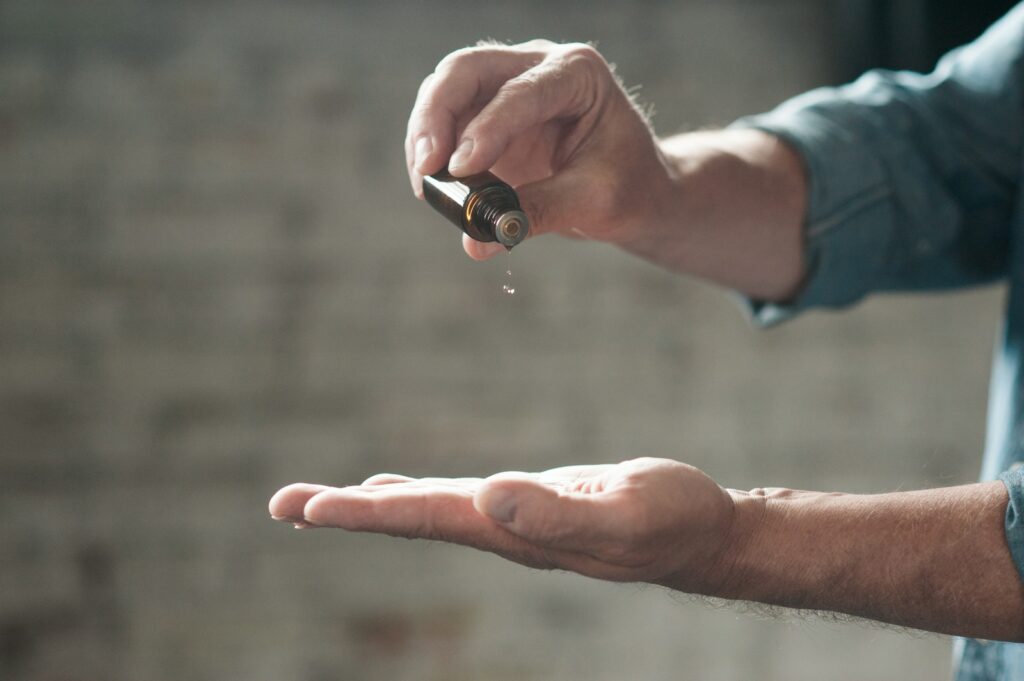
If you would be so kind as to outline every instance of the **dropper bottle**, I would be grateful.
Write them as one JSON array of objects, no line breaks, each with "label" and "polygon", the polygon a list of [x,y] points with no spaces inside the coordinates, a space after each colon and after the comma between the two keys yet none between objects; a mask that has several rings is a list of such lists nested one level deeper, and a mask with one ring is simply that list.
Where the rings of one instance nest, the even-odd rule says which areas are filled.
[{"label": "dropper bottle", "polygon": [[529,230],[529,223],[513,188],[488,172],[481,173],[457,179],[445,171],[423,178],[423,193],[426,200],[431,206],[473,239],[483,242],[499,242],[509,250],[526,238]]}]

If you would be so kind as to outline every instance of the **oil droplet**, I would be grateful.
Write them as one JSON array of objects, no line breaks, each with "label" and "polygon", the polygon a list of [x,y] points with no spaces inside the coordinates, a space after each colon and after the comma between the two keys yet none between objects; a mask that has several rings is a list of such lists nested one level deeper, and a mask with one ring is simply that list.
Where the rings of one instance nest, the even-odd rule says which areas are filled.
[{"label": "oil droplet", "polygon": [[516,291],[512,281],[511,260],[511,250],[507,250],[507,259],[506,282],[502,287],[503,292],[508,295],[514,295]]}]

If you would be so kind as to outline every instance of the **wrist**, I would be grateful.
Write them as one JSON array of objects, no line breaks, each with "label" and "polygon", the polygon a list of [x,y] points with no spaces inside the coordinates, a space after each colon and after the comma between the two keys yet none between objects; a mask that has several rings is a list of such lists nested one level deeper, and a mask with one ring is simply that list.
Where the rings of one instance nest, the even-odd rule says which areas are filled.
[{"label": "wrist", "polygon": [[619,245],[666,268],[703,278],[762,300],[783,301],[794,297],[805,276],[802,229],[807,199],[806,176],[798,154],[776,137],[754,130],[727,130],[684,134],[657,141],[664,179],[654,197],[648,223],[637,234],[637,239]]},{"label": "wrist", "polygon": [[812,517],[816,512],[843,502],[839,498],[853,498],[849,495],[801,491],[782,488],[770,488],[747,491],[730,490],[736,511],[722,563],[723,575],[713,595],[724,599],[753,601],[789,607],[813,607],[815,603],[805,600],[806,596],[834,588],[843,573],[840,546],[832,547],[835,555],[823,556],[821,540],[806,523],[819,524]]},{"label": "wrist", "polygon": [[1024,628],[1024,590],[1005,542],[1003,523],[1007,500],[1003,484],[992,482],[948,488],[870,495],[811,492],[777,489],[729,492],[735,510],[721,552],[710,561],[710,569],[686,582],[679,578],[667,586],[701,594],[800,609],[825,610],[943,633],[1020,642]]},{"label": "wrist", "polygon": [[687,274],[694,270],[692,260],[700,251],[692,242],[694,234],[689,227],[697,222],[696,206],[690,196],[691,187],[697,185],[701,160],[700,145],[685,142],[698,134],[687,134],[665,139],[653,139],[656,163],[652,164],[644,181],[644,196],[632,196],[634,208],[624,212],[630,224],[615,245],[632,254],[653,262],[672,271]]},{"label": "wrist", "polygon": [[727,491],[733,501],[733,519],[724,543],[724,548],[715,568],[715,579],[709,582],[710,589],[705,595],[728,599],[749,598],[750,566],[755,563],[757,556],[763,552],[762,545],[767,526],[770,522],[768,498],[758,490],[751,492],[729,489]]},{"label": "wrist", "polygon": [[699,564],[689,564],[655,582],[681,592],[731,599],[740,598],[739,594],[745,591],[747,567],[756,553],[766,519],[767,505],[765,496],[730,489],[720,490],[728,500],[730,507],[729,520],[723,529],[713,535],[721,540],[705,554]]}]

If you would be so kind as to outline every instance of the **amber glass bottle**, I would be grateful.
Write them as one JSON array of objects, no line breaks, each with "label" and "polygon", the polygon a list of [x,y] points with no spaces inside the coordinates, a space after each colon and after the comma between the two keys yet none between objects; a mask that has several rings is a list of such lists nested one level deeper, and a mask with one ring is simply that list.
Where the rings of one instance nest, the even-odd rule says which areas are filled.
[{"label": "amber glass bottle", "polygon": [[510,249],[526,238],[529,230],[528,219],[521,209],[518,198],[514,190],[491,173],[487,172],[461,178],[455,178],[445,171],[423,178],[423,194],[429,204],[473,239],[484,242],[496,241]]}]

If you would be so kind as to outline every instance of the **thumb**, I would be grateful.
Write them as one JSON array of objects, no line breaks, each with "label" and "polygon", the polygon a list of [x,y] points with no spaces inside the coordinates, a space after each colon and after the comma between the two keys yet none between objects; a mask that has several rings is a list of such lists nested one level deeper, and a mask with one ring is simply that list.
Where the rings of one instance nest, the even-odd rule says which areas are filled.
[{"label": "thumb", "polygon": [[616,537],[629,536],[623,534],[625,516],[617,507],[613,493],[584,493],[566,492],[522,473],[502,473],[487,479],[476,492],[473,503],[478,512],[490,518],[509,531],[532,543],[548,547],[573,551],[586,551],[597,548]]}]

